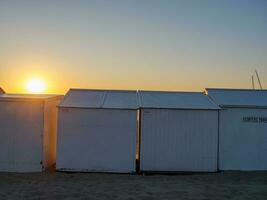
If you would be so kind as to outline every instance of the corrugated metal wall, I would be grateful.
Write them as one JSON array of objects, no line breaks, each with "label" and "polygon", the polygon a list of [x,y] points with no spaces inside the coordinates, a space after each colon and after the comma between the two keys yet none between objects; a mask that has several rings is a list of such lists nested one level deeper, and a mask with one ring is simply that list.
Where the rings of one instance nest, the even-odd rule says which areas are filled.
[{"label": "corrugated metal wall", "polygon": [[218,125],[218,111],[198,110],[178,110],[156,109],[142,109],[141,118],[141,170],[144,171],[217,171]]},{"label": "corrugated metal wall", "polygon": [[1,101],[0,106],[0,171],[17,172],[35,172],[42,171],[42,166],[40,162],[42,161],[42,152],[43,110],[43,102],[32,102],[26,101],[22,102],[16,101],[9,102]]},{"label": "corrugated metal wall", "polygon": [[235,108],[230,108],[228,109],[224,109],[220,111],[220,120],[219,143],[219,169],[224,170],[267,170],[267,121],[262,121],[263,119],[267,120],[267,109],[257,109]]},{"label": "corrugated metal wall", "polygon": [[57,170],[76,171],[86,171],[109,172],[134,172],[135,168],[137,124],[136,122],[137,114],[136,110],[97,109],[59,108],[58,140],[57,153]]}]

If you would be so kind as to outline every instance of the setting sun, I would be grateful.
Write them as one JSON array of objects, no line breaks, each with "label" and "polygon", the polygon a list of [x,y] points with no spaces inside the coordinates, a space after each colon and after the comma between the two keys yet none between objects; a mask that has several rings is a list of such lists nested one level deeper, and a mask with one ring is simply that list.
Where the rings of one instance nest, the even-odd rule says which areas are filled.
[{"label": "setting sun", "polygon": [[46,85],[43,80],[39,79],[31,79],[33,80],[29,80],[27,83],[27,88],[28,92],[33,93],[43,93],[45,91],[46,87]]}]

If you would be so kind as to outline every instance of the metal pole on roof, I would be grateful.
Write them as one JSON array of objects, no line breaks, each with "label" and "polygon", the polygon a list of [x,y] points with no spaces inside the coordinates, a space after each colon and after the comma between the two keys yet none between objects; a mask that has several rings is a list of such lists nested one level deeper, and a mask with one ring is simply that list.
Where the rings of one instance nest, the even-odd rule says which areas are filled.
[{"label": "metal pole on roof", "polygon": [[262,87],[258,73],[256,69],[255,70],[255,71],[258,81],[260,88],[261,90],[262,88]]},{"label": "metal pole on roof", "polygon": [[252,88],[255,89],[254,80],[254,76],[252,74]]}]

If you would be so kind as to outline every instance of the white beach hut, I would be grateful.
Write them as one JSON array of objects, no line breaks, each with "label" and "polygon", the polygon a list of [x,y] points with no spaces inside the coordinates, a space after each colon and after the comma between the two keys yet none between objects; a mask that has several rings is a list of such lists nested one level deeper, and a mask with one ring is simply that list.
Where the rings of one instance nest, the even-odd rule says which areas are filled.
[{"label": "white beach hut", "polygon": [[168,92],[146,91],[139,91],[140,113],[139,117],[140,123],[140,170],[144,172],[151,171],[167,171],[171,172],[180,171],[203,171],[212,172],[217,171],[217,155],[218,133],[218,111],[219,107],[210,100],[204,93],[192,92]]},{"label": "white beach hut", "polygon": [[135,172],[136,152],[137,120],[137,111],[138,107],[136,91],[101,90],[70,89],[69,91],[59,106],[59,119],[57,157],[57,162],[56,169],[62,171],[77,171],[100,172],[117,172],[122,173]]},{"label": "white beach hut", "polygon": [[219,133],[219,170],[267,170],[267,90],[232,89],[206,89],[206,93],[222,108],[219,115],[219,122],[220,126]]},{"label": "white beach hut", "polygon": [[11,172],[38,172],[46,169],[54,165],[56,160],[56,149],[57,109],[56,107],[62,96],[54,95],[39,95],[13,94],[1,93],[0,96],[0,171]]}]

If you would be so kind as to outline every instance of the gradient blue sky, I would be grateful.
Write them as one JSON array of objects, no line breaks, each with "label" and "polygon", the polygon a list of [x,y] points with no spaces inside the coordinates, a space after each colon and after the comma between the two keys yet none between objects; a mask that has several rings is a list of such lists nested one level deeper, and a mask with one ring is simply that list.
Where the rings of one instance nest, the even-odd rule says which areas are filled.
[{"label": "gradient blue sky", "polygon": [[25,92],[25,82],[34,77],[38,77],[47,81],[49,93],[64,93],[69,87],[90,88],[137,89],[168,90],[202,90],[206,87],[218,87],[251,88],[251,76],[255,68],[258,69],[263,85],[267,87],[267,0],[261,0],[142,0],[123,0],[119,1],[113,0],[17,0],[0,0],[0,86],[11,92]]}]

